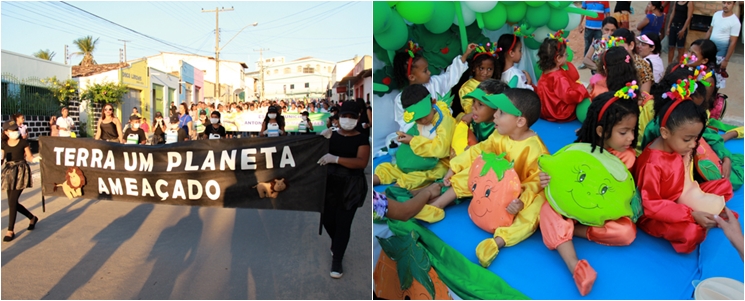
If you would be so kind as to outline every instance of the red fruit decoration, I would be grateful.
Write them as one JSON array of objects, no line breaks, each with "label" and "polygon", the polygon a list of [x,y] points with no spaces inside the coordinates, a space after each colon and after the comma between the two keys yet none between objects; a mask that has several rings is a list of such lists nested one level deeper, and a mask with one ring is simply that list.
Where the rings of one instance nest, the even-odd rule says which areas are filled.
[{"label": "red fruit decoration", "polygon": [[449,52],[449,47],[444,47],[446,48],[443,48],[440,50],[442,54],[447,55]]},{"label": "red fruit decoration", "polygon": [[514,200],[518,198],[521,192],[521,182],[513,167],[515,163],[504,159],[506,154],[482,153],[472,164],[469,176],[468,184],[472,191],[473,197],[468,208],[469,216],[478,227],[490,233],[494,233],[497,228],[511,225],[515,216],[506,211],[507,206]]}]

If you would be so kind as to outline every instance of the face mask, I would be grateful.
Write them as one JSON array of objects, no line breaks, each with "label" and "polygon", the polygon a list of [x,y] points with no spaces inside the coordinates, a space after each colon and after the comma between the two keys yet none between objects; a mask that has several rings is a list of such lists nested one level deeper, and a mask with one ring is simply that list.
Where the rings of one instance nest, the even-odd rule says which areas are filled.
[{"label": "face mask", "polygon": [[213,124],[217,124],[219,122],[219,118],[210,118],[210,122]]},{"label": "face mask", "polygon": [[267,116],[271,119],[277,118],[276,117],[277,114],[273,113],[269,113]]},{"label": "face mask", "polygon": [[158,122],[161,122],[162,120],[162,118],[156,118],[157,123]]},{"label": "face mask", "polygon": [[19,138],[20,136],[20,132],[18,131],[12,131],[8,133],[9,138],[14,140]]},{"label": "face mask", "polygon": [[346,130],[350,130],[354,129],[357,124],[357,119],[348,118],[342,117],[341,119],[340,117],[339,123],[342,129]]},{"label": "face mask", "polygon": [[132,125],[132,128],[136,130],[137,129],[141,126],[140,125],[139,123],[136,123]]},{"label": "face mask", "polygon": [[308,121],[308,118],[306,116],[302,116],[302,120],[304,121]]}]

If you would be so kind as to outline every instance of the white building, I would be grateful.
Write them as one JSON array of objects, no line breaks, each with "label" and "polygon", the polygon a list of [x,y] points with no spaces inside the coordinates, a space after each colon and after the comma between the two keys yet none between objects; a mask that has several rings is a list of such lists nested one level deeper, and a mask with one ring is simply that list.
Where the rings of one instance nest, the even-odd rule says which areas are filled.
[{"label": "white building", "polygon": [[336,64],[332,72],[332,76],[331,77],[333,85],[332,88],[331,100],[338,102],[345,99],[349,96],[349,90],[347,89],[347,85],[340,85],[340,81],[348,74],[349,74],[361,58],[359,56],[355,56],[354,58],[338,62]]},{"label": "white building", "polygon": [[260,72],[252,72],[247,75],[259,79],[257,86],[257,92],[261,94],[262,86],[261,79],[263,74],[263,99],[304,98],[302,97],[317,98],[325,98],[330,85],[332,72],[336,63],[311,57],[305,57],[286,63],[284,57],[274,57],[272,58],[265,58],[263,62],[257,62],[257,68]]},{"label": "white building", "polygon": [[[167,52],[162,52],[157,55],[146,57],[149,67],[164,71],[169,73],[174,72],[180,72],[181,65],[181,61],[188,63],[203,72],[203,78],[205,85],[202,92],[205,99],[216,98],[216,92],[214,86],[216,82],[215,61],[213,57]],[[246,64],[241,62],[226,60],[220,60],[220,87],[221,85],[219,100],[229,102],[236,101],[241,93],[245,91],[245,71],[249,68]],[[208,82],[213,86],[208,88]]]}]

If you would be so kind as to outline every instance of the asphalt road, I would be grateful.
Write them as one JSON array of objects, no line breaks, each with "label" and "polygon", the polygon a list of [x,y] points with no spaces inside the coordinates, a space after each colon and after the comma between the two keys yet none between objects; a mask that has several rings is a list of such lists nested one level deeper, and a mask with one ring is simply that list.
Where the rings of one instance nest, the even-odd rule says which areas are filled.
[{"label": "asphalt road", "polygon": [[[370,196],[357,212],[352,228],[352,235],[344,261],[344,276],[339,280],[330,278],[331,256],[329,250],[331,241],[327,234],[318,235],[320,213],[284,211],[160,205],[52,197],[46,199],[46,212],[42,213],[37,164],[31,167],[37,174],[33,188],[25,190],[21,197],[21,203],[41,218],[35,230],[27,231],[28,219],[19,214],[16,225],[16,238],[11,242],[3,242],[1,255],[2,299],[370,299],[372,294],[371,231]],[[2,192],[2,236],[7,229],[8,217],[7,194]]]}]

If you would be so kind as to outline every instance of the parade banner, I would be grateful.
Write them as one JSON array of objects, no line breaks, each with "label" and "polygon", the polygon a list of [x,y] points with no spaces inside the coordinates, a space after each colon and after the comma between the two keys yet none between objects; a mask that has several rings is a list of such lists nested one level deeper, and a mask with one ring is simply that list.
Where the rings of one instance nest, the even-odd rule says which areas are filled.
[{"label": "parade banner", "polygon": [[[227,131],[230,126],[229,123],[232,123],[238,129],[233,131],[246,132],[260,132],[266,112],[258,111],[245,111],[239,114],[234,114],[228,118],[228,120],[223,119],[223,126],[225,126]],[[331,115],[330,113],[310,113],[309,118],[313,125],[314,129],[312,132],[319,133],[325,129],[326,129],[326,122]],[[301,120],[302,115],[299,113],[282,113],[285,119],[285,132],[298,132],[298,125]]]},{"label": "parade banner", "polygon": [[94,199],[179,205],[291,210],[322,212],[324,202],[326,182],[326,167],[317,165],[317,160],[328,152],[328,140],[320,136],[298,136],[267,138],[202,140],[160,145],[128,145],[89,139],[79,139],[45,136],[40,138],[42,193],[48,196],[66,196],[70,199],[81,197]]}]

